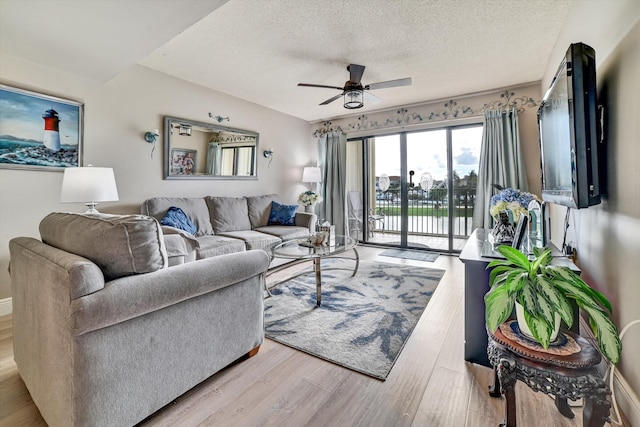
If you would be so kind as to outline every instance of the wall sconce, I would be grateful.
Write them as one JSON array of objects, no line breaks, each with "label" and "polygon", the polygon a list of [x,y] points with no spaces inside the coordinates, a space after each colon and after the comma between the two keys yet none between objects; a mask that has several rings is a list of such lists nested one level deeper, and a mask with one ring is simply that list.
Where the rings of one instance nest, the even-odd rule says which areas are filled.
[{"label": "wall sconce", "polygon": [[155,143],[159,134],[159,130],[157,129],[156,128],[153,132],[149,131],[144,134],[144,138],[146,142],[151,143]]},{"label": "wall sconce", "polygon": [[144,140],[149,143],[153,144],[152,150],[151,153],[151,158],[153,158],[153,153],[155,149],[155,145],[157,140],[157,138],[159,135],[159,130],[155,129],[153,132],[149,131],[144,134]]},{"label": "wall sconce", "polygon": [[223,117],[218,115],[214,116],[210,111],[209,113],[209,117],[214,119],[219,123],[220,123],[225,120],[228,121],[229,121],[229,117]]},{"label": "wall sconce", "polygon": [[263,153],[264,157],[269,159],[268,167],[270,167],[270,166],[274,152],[273,148],[267,148],[267,149],[263,151]]}]

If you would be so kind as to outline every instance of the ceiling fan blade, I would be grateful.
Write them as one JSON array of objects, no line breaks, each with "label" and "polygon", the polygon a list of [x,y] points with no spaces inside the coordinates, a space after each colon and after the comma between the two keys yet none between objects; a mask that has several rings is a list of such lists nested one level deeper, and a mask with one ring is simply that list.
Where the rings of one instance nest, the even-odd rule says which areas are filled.
[{"label": "ceiling fan blade", "polygon": [[364,100],[368,103],[375,104],[382,102],[382,99],[366,91],[363,92],[364,96]]},{"label": "ceiling fan blade", "polygon": [[342,97],[342,93],[340,94],[335,96],[325,101],[318,105],[326,105],[336,100],[341,97]]},{"label": "ceiling fan blade", "polygon": [[311,87],[326,88],[333,89],[337,89],[342,91],[344,89],[341,87],[324,85],[312,84],[302,83],[298,83],[298,86]]},{"label": "ceiling fan blade", "polygon": [[400,79],[374,83],[370,84],[364,87],[365,90],[370,90],[388,88],[402,86],[408,86],[412,84],[412,78],[404,78]]},{"label": "ceiling fan blade", "polygon": [[350,64],[347,68],[350,73],[350,82],[358,84],[360,83],[365,69],[365,66],[354,64]]}]

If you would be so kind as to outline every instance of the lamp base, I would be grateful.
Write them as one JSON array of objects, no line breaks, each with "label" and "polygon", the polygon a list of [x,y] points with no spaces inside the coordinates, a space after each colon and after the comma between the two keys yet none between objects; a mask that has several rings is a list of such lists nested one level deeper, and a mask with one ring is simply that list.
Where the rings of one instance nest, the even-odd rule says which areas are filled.
[{"label": "lamp base", "polygon": [[88,209],[83,213],[85,214],[97,214],[101,213],[96,209],[96,206],[99,204],[95,202],[88,202],[90,203],[85,203],[85,207],[86,205]]}]

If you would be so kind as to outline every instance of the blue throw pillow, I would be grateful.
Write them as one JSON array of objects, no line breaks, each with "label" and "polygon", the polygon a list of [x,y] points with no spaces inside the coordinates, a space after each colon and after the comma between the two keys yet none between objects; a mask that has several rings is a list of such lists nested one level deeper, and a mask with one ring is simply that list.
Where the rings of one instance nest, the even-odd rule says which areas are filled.
[{"label": "blue throw pillow", "polygon": [[186,213],[180,208],[172,206],[170,207],[165,215],[160,222],[163,225],[174,227],[189,232],[187,233],[194,234],[198,230],[192,221]]},{"label": "blue throw pillow", "polygon": [[274,201],[272,201],[271,210],[268,222],[268,225],[287,225],[291,226],[295,225],[295,216],[298,206],[299,205],[284,205]]}]

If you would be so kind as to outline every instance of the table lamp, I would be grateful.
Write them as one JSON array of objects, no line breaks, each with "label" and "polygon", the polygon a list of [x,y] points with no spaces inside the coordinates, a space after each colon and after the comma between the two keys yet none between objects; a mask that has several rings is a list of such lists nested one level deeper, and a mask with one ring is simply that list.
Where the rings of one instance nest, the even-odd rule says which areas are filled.
[{"label": "table lamp", "polygon": [[84,203],[88,208],[85,214],[94,214],[99,213],[96,208],[98,202],[113,201],[119,200],[113,169],[112,168],[96,167],[90,165],[87,167],[76,167],[66,168],[64,171],[60,200],[61,203]]},{"label": "table lamp", "polygon": [[[318,167],[304,167],[303,171],[302,180],[303,183],[317,183],[321,182],[321,169]],[[313,191],[313,188],[310,189]]]}]

